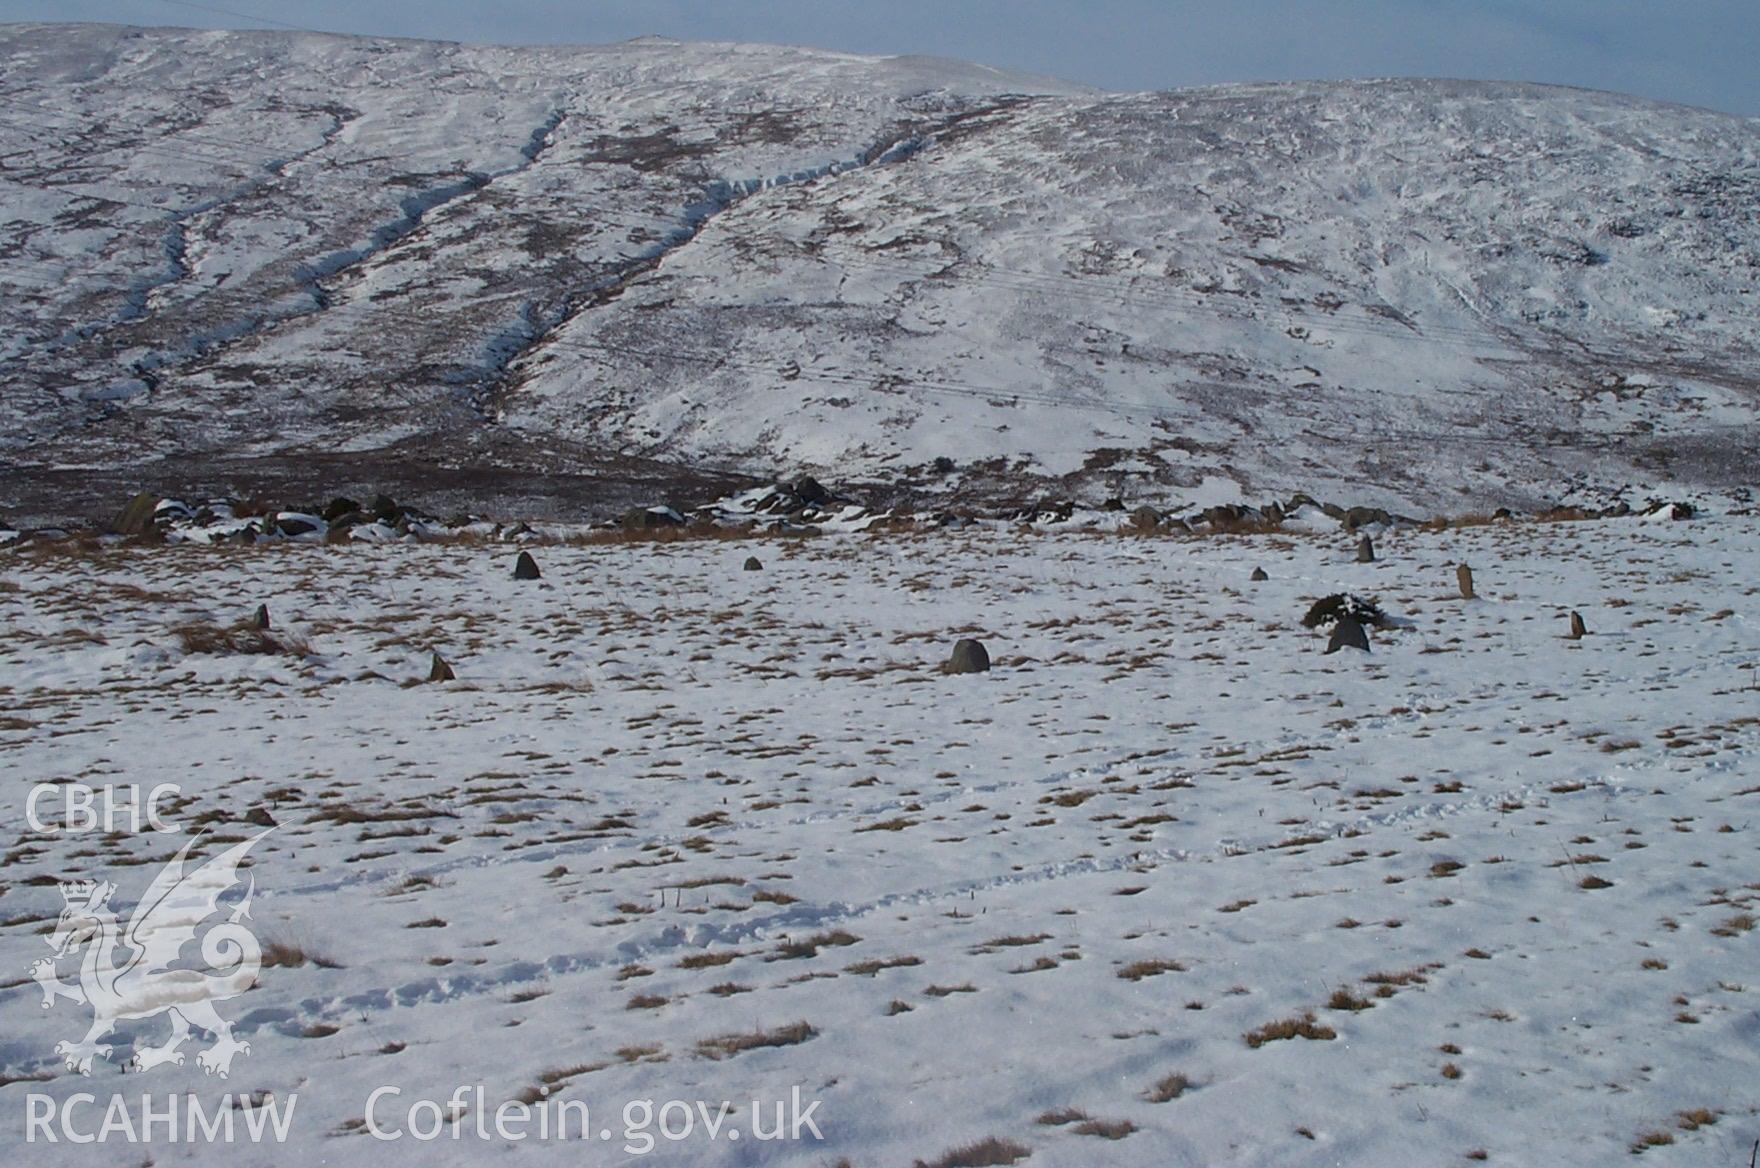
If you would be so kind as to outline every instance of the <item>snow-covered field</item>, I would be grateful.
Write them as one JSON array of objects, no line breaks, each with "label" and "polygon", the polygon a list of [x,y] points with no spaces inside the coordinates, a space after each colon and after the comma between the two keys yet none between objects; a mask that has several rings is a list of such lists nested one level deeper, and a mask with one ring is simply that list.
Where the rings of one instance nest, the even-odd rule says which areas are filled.
[{"label": "snow-covered field", "polygon": [[[534,548],[544,578],[515,582],[509,546],[412,544],[16,551],[0,558],[0,747],[18,828],[0,895],[0,1143],[32,1163],[346,1164],[623,1163],[628,1103],[815,1099],[822,1141],[660,1140],[652,1163],[910,1165],[989,1137],[1030,1149],[1029,1165],[1610,1165],[1647,1139],[1644,1162],[1735,1167],[1760,1135],[1759,695],[1760,539],[1749,516],[1388,531],[1368,565],[1343,533],[1152,539],[1012,530]],[[126,1024],[88,1080],[65,1070],[54,1044],[81,1035],[90,1012],[63,1001],[45,1012],[29,972],[62,905],[56,879],[109,879],[123,911],[192,831],[237,842],[278,823],[254,850],[252,927],[285,958],[224,1010],[250,1048],[221,1085],[190,1062],[123,1079],[118,1067],[165,1023]],[[102,1148],[23,1143],[26,1093],[297,1094],[288,1146]],[[378,1141],[362,1129],[364,1102],[380,1086],[379,1125],[403,1126],[409,1103],[480,1083],[486,1100],[585,1100],[614,1142]],[[43,781],[181,786],[177,834],[43,835],[22,829],[26,791]],[[1343,588],[1374,596],[1403,626],[1335,656],[1299,622],[1311,599]],[[188,653],[182,636],[246,617],[261,602],[297,654]],[[987,675],[938,670],[959,636],[984,640],[996,665]],[[1262,1026],[1311,1016],[1310,1037],[1247,1041]],[[433,649],[454,665],[456,681],[426,684]],[[1459,598],[1458,562],[1473,566],[1480,600]],[[1565,640],[1571,610],[1590,635]]]}]

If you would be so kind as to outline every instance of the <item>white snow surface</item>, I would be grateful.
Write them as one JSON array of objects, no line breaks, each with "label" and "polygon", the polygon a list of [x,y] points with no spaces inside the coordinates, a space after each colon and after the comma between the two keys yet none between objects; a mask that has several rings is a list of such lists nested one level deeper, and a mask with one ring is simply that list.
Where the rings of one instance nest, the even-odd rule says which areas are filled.
[{"label": "white snow surface", "polygon": [[565,466],[587,451],[767,474],[807,467],[843,481],[908,481],[940,456],[958,464],[931,487],[1037,478],[1101,498],[1114,492],[1179,502],[1309,491],[1341,502],[1451,512],[1645,483],[1688,489],[1754,484],[1760,123],[1603,93],[1513,84],[1412,80],[1254,85],[1118,95],[946,61],[653,40],[590,48],[496,48],[278,33],[199,33],[97,26],[0,28],[0,207],[8,224],[0,444],[24,465],[182,465],[205,458],[375,452],[398,442],[448,457],[490,433]]},{"label": "white snow surface", "polygon": [[[176,1164],[639,1163],[611,1145],[377,1142],[357,1129],[369,1091],[394,1084],[408,1103],[482,1083],[491,1107],[545,1085],[613,1122],[628,1101],[818,1098],[823,1143],[663,1143],[655,1163],[907,1165],[992,1135],[1028,1146],[1031,1165],[1408,1165],[1415,1162],[1606,1166],[1655,1132],[1645,1164],[1742,1164],[1760,1131],[1760,930],[1755,930],[1760,540],[1749,516],[1382,531],[1379,562],[1358,565],[1345,531],[1195,539],[1011,530],[533,547],[543,579],[515,582],[508,546],[405,544],[25,548],[0,558],[0,755],[19,805],[30,782],[181,784],[177,835],[15,836],[0,889],[0,1142],[39,1165],[115,1163],[116,1149],[21,1143],[25,1093],[262,1092],[298,1100],[289,1146],[130,1148]],[[190,1064],[123,1078],[116,1068],[162,1021],[125,1027],[90,1079],[67,1072],[53,1047],[86,1024],[67,1002],[45,1012],[27,974],[61,905],[56,879],[112,879],[122,910],[192,832],[242,839],[254,808],[280,823],[253,853],[254,930],[323,962],[265,968],[257,987],[223,1007],[251,1048],[221,1085]],[[1401,627],[1373,634],[1373,653],[1328,655],[1298,620],[1313,598],[1343,589],[1375,597]],[[178,630],[244,618],[260,602],[305,654],[234,656],[187,653]],[[807,1041],[710,1058],[705,1039],[808,1024]],[[1335,1036],[1247,1044],[1247,1032],[1309,1012]],[[961,635],[987,644],[992,671],[952,677],[937,668]],[[1119,1139],[1040,1118],[1073,1107]],[[434,649],[454,664],[456,682],[422,685]],[[1456,563],[1473,565],[1480,600],[1457,597]],[[1146,1094],[1176,1072],[1192,1085],[1167,1103]],[[1583,613],[1590,635],[1565,641],[1568,612]]]}]

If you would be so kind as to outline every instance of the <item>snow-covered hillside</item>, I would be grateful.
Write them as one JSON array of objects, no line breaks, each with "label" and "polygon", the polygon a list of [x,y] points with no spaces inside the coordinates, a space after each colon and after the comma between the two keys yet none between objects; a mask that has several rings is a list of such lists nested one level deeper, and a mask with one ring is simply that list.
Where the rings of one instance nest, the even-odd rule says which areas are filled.
[{"label": "snow-covered hillside", "polygon": [[1760,341],[1754,310],[1760,270],[1760,124],[1600,93],[1523,86],[1419,81],[1251,86],[1115,96],[951,62],[651,40],[591,49],[507,49],[280,34],[16,26],[0,32],[0,215],[3,219],[0,444],[16,465],[132,467],[170,487],[201,468],[323,455],[330,470],[406,460],[555,472],[625,460],[769,475],[789,468],[935,488],[1057,490],[1173,501],[1313,492],[1353,502],[1445,511],[1555,499],[1587,486],[1752,484]]}]

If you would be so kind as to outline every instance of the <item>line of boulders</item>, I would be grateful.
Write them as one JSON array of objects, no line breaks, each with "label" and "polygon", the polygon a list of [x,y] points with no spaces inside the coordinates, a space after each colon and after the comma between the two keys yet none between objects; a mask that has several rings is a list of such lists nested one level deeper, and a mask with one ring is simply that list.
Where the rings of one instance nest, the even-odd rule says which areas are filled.
[{"label": "line of boulders", "polygon": [[[747,529],[777,534],[814,535],[834,519],[841,528],[963,526],[988,521],[1055,526],[1094,516],[1094,511],[1066,498],[1042,498],[1029,502],[940,506],[919,512],[873,509],[808,474],[746,490],[702,506],[655,503],[631,507],[599,526],[640,536]],[[319,542],[404,540],[436,536],[478,523],[469,515],[444,519],[380,493],[363,501],[340,495],[327,502],[285,506],[244,498],[220,498],[194,504],[144,491],[128,501],[107,526],[108,531],[139,539],[255,542],[284,539]],[[1230,503],[1180,511],[1144,504],[1131,509],[1121,497],[1107,498],[1099,510],[1121,515],[1123,529],[1142,533],[1242,534],[1282,529],[1287,523],[1324,516],[1352,533],[1416,526],[1421,520],[1378,506],[1342,506],[1298,491],[1286,499],[1257,504]],[[1678,521],[1697,517],[1696,508],[1687,502],[1653,500],[1637,508],[1623,501],[1600,509],[1573,504],[1548,508],[1530,517],[1546,521],[1665,515]],[[486,524],[487,537],[511,543],[535,534],[530,524]],[[12,533],[0,522],[0,540],[19,542],[72,535],[62,528]],[[1494,520],[1515,518],[1507,507],[1489,517]],[[1360,557],[1367,563],[1373,555],[1372,544]]]},{"label": "line of boulders", "polygon": [[262,540],[299,540],[307,542],[339,542],[354,538],[382,540],[417,538],[470,522],[469,516],[443,522],[434,516],[380,493],[365,504],[341,495],[324,504],[285,505],[259,500],[235,498],[212,499],[193,505],[176,498],[163,498],[150,491],[133,496],[119,511],[108,527],[112,533],[134,538],[179,541],[253,543]]},{"label": "line of boulders", "polygon": [[1139,506],[1130,512],[1129,527],[1140,532],[1181,531],[1221,534],[1276,529],[1305,510],[1316,511],[1337,522],[1350,532],[1370,526],[1388,527],[1417,525],[1418,520],[1380,507],[1340,505],[1320,500],[1298,491],[1287,500],[1258,504],[1216,504],[1184,515],[1147,505]]}]

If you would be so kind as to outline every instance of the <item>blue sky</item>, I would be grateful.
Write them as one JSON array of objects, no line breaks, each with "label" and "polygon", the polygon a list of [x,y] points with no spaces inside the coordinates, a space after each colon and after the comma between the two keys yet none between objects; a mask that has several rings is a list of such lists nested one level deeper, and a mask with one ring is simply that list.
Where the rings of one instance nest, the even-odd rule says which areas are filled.
[{"label": "blue sky", "polygon": [[1760,117],[1760,0],[1564,0],[1530,4],[1507,0],[1204,0],[1088,0],[1084,3],[1043,0],[766,0],[371,0],[0,0],[0,20],[91,20],[214,27],[277,27],[286,24],[343,32],[499,42],[601,42],[654,33],[684,38],[786,42],[863,52],[939,54],[1059,76],[1115,89],[1160,88],[1235,80],[1416,75],[1529,80],[1609,89]]}]

